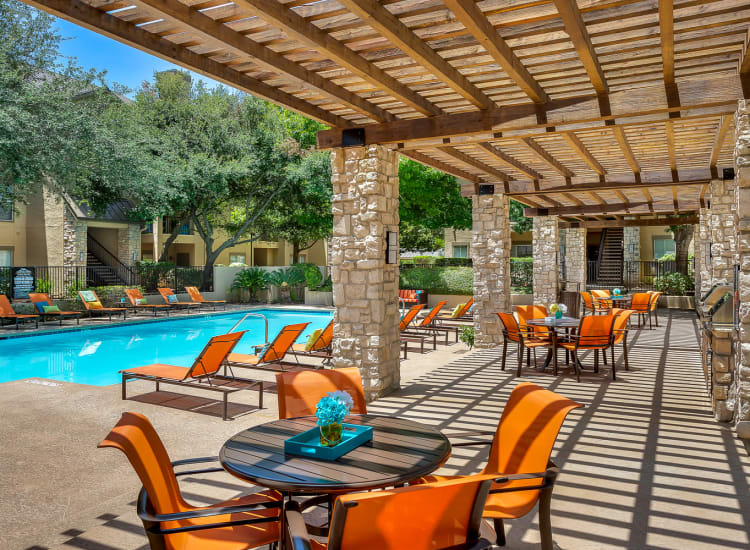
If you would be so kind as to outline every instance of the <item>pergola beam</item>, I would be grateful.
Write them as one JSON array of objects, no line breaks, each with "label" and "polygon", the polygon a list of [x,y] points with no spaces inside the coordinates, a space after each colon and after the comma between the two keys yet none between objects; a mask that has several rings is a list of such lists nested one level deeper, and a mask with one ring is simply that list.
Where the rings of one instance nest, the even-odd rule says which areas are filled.
[{"label": "pergola beam", "polygon": [[311,45],[314,49],[379,89],[383,90],[425,115],[436,115],[442,113],[441,109],[375,65],[367,61],[357,53],[296,13],[284,4],[274,0],[235,0],[235,4],[252,12],[271,25],[280,29],[290,36],[304,43]]},{"label": "pergola beam", "polygon": [[394,120],[396,117],[390,113],[314,72],[306,69],[283,56],[204,14],[180,2],[169,0],[137,0],[138,3],[145,5],[148,9],[189,29],[209,42],[218,42],[241,54],[253,57],[254,62],[267,69],[287,76],[303,87],[317,90],[356,111],[380,122]]},{"label": "pergola beam", "polygon": [[572,178],[575,174],[569,170],[531,138],[522,138],[519,142],[526,146],[529,150],[562,176],[566,178]]},{"label": "pergola beam", "polygon": [[603,167],[590,152],[585,145],[577,136],[574,132],[570,131],[568,132],[562,132],[560,135],[566,142],[589,166],[593,170],[597,173],[602,176],[606,175],[606,171]]},{"label": "pergola beam", "polygon": [[[472,173],[460,169],[416,151],[400,152],[400,154],[425,165],[429,166],[472,183],[477,184],[483,182],[482,178]],[[469,186],[461,186],[465,188]]]},{"label": "pergola beam", "polygon": [[475,106],[481,109],[487,109],[495,106],[494,102],[455,68],[430,47],[418,36],[378,1],[374,0],[337,0],[346,8],[389,40],[398,48],[442,80],[447,85]]},{"label": "pergola beam", "polygon": [[524,174],[533,180],[539,180],[543,178],[543,175],[537,172],[528,166],[520,162],[508,155],[504,153],[499,149],[491,144],[486,142],[482,142],[477,145],[489,153],[498,160]]},{"label": "pergola beam", "polygon": [[693,216],[646,218],[640,219],[631,219],[595,221],[569,222],[558,222],[558,228],[579,228],[596,229],[612,227],[629,227],[652,226],[695,224],[699,223],[699,217]]},{"label": "pergola beam", "polygon": [[732,121],[732,117],[727,115],[721,117],[715,137],[712,149],[712,151],[709,163],[709,168],[713,177],[718,178],[717,164],[727,134]]},{"label": "pergola beam", "polygon": [[[616,214],[628,214],[635,210],[649,206],[646,202],[633,203],[629,204],[623,203],[610,203],[602,205],[564,206],[549,208],[526,208],[523,212],[525,217],[542,216],[598,215],[609,216]],[[674,207],[672,201],[661,201],[653,204],[654,212],[660,212],[665,213],[697,210],[699,206],[698,201],[683,201],[678,207]],[[649,212],[641,212],[645,214]]]},{"label": "pergola beam", "polygon": [[447,154],[460,161],[479,170],[492,177],[504,183],[506,192],[507,192],[507,184],[511,179],[508,175],[501,171],[484,163],[477,159],[451,146],[447,146],[439,148],[443,153]]},{"label": "pergola beam", "polygon": [[463,0],[444,0],[445,4],[468,31],[487,52],[503,69],[519,88],[527,94],[531,100],[537,103],[545,103],[550,100],[546,93],[524,66],[505,41],[501,37],[475,2]]},{"label": "pergola beam", "polygon": [[350,121],[245,74],[207,57],[194,52],[187,48],[168,41],[135,25],[101,11],[79,0],[23,0],[27,3],[41,10],[150,54],[238,89],[263,98],[304,115],[335,127],[345,128],[353,125]]}]

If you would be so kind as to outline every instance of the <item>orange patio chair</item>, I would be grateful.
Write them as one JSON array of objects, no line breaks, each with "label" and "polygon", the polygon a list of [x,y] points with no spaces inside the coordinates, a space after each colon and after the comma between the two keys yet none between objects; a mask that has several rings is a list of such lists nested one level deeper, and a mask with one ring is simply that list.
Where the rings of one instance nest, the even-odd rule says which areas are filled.
[{"label": "orange patio chair", "polygon": [[156,288],[167,306],[177,309],[187,309],[188,311],[192,308],[197,309],[201,307],[201,304],[197,302],[180,302],[174,293],[171,288],[161,288]]},{"label": "orange patio chair", "polygon": [[439,323],[437,317],[440,311],[445,305],[447,301],[440,301],[420,320],[418,320],[412,327],[414,334],[420,335],[420,332],[445,333],[445,344],[448,345],[448,338],[450,333],[455,333],[455,342],[458,342],[458,337],[459,327],[456,325],[448,325],[441,323]]},{"label": "orange patio chair", "polygon": [[448,315],[438,315],[436,318],[440,320],[468,320],[474,317],[468,313],[474,303],[473,296],[472,298],[452,313]]},{"label": "orange patio chair", "polygon": [[285,510],[289,547],[298,550],[367,550],[384,549],[433,550],[476,550],[492,548],[492,530],[485,527],[488,538],[479,533],[482,526],[481,514],[496,475],[476,475],[387,490],[338,496],[334,504],[328,539],[324,544],[310,538],[299,504],[292,500]]},{"label": "orange patio chair", "polygon": [[262,346],[255,346],[256,350],[256,354],[246,354],[230,353],[227,358],[227,362],[230,367],[235,367],[254,368],[262,370],[279,370],[284,371],[284,365],[289,362],[284,362],[284,358],[291,349],[293,344],[309,324],[309,322],[289,325],[282,328],[273,341]]},{"label": "orange patio chair", "polygon": [[304,371],[280,373],[276,374],[279,414],[280,419],[315,415],[317,404],[328,392],[341,390],[350,393],[354,403],[351,413],[356,414],[367,414],[364,392],[360,373],[357,367],[334,369],[320,371]]},{"label": "orange patio chair", "polygon": [[96,293],[92,290],[88,290],[86,291],[79,291],[78,295],[86,310],[91,316],[103,314],[108,314],[110,322],[112,319],[112,314],[123,314],[123,320],[126,320],[127,312],[126,308],[119,308],[103,307]]},{"label": "orange patio chair", "polygon": [[401,320],[399,328],[401,332],[405,331],[414,320],[418,314],[425,306],[425,304],[419,304],[413,306],[409,309]]},{"label": "orange patio chair", "polygon": [[[483,511],[483,517],[493,519],[499,547],[505,545],[504,520],[520,518],[532,511],[538,501],[541,544],[542,550],[553,550],[550,513],[552,492],[560,470],[551,460],[551,452],[560,429],[568,413],[583,405],[528,382],[522,382],[514,388],[505,406],[491,444],[489,459],[481,474],[495,475],[504,479],[494,484]],[[484,441],[454,442],[452,447],[462,447],[490,444]],[[451,478],[444,476],[428,476],[420,480],[427,483]],[[458,437],[481,435],[468,433],[451,436]]]},{"label": "orange patio chair", "polygon": [[650,314],[653,316],[654,320],[656,326],[659,327],[658,314],[658,309],[657,307],[659,298],[664,292],[650,291],[651,299],[649,305]]},{"label": "orange patio chair", "polygon": [[534,332],[537,338],[546,339],[550,337],[548,328],[546,327],[529,326],[527,323],[528,320],[537,319],[542,319],[548,316],[547,308],[543,305],[517,305],[515,308],[518,319],[518,323],[521,330]]},{"label": "orange patio chair", "polygon": [[311,341],[304,344],[293,344],[291,350],[296,359],[300,356],[305,357],[318,358],[323,359],[323,366],[327,366],[331,363],[332,357],[333,321],[332,319],[327,326],[318,332],[316,337],[314,331],[310,336]]},{"label": "orange patio chair", "polygon": [[504,338],[501,369],[505,371],[507,348],[509,342],[515,342],[518,347],[518,357],[517,376],[521,376],[521,371],[523,359],[523,353],[526,349],[527,361],[527,366],[530,366],[530,358],[531,350],[534,350],[534,358],[536,364],[536,348],[542,346],[551,346],[550,340],[543,340],[536,338],[536,334],[532,331],[521,329],[513,315],[509,313],[496,312],[503,326],[503,334]]},{"label": "orange patio chair", "polygon": [[645,322],[645,318],[647,315],[649,322],[649,329],[653,328],[652,326],[651,303],[652,295],[646,292],[642,293],[634,293],[630,306],[630,308],[638,317],[638,323],[639,329]]},{"label": "orange patio chair", "polygon": [[615,318],[612,329],[613,337],[612,348],[612,359],[613,377],[614,379],[615,359],[615,346],[622,343],[623,349],[624,365],[626,370],[629,370],[627,347],[627,336],[630,316],[634,313],[632,310],[613,309],[613,314]]},{"label": "orange patio chair", "polygon": [[[590,350],[594,352],[594,372],[598,372],[599,362],[599,353],[600,351],[606,364],[606,351],[612,344],[613,336],[612,332],[615,316],[611,314],[605,315],[591,315],[583,317],[576,332],[568,336],[568,341],[561,342],[560,346],[573,353],[573,363],[578,381],[580,381],[581,366],[578,355],[580,351]],[[614,365],[612,371],[613,380],[615,378]]]},{"label": "orange patio chair", "polygon": [[155,317],[158,311],[164,311],[168,317],[170,309],[169,305],[161,304],[153,304],[147,303],[140,290],[136,288],[131,288],[124,291],[129,300],[132,307],[136,310],[141,310],[152,311]]},{"label": "orange patio chair", "polygon": [[598,310],[596,306],[591,293],[583,291],[580,293],[583,304],[584,316],[587,311],[593,314],[597,313]]},{"label": "orange patio chair", "polygon": [[245,333],[244,331],[212,337],[195,360],[191,367],[184,367],[165,364],[153,364],[119,371],[122,376],[122,400],[127,399],[126,386],[128,380],[135,379],[153,381],[156,385],[156,391],[160,390],[160,384],[167,384],[185,386],[223,393],[223,419],[228,420],[228,395],[241,390],[258,389],[259,393],[259,408],[263,408],[263,382],[219,374],[219,370],[228,356]]},{"label": "orange patio chair", "polygon": [[[180,492],[177,476],[192,475],[221,471],[217,466],[196,470],[195,464],[217,462],[216,456],[171,462],[162,441],[147,418],[137,413],[125,412],[120,420],[98,447],[119,449],[126,455],[143,485],[137,500],[137,512],[143,523],[151,548],[156,549],[183,550],[201,549],[242,550],[277,542],[280,534],[279,520],[282,498],[280,493],[270,490],[236,498],[207,506],[194,506],[186,502]],[[174,472],[180,466],[187,466],[187,472]]]},{"label": "orange patio chair", "polygon": [[6,295],[0,293],[0,324],[7,319],[15,322],[15,326],[18,331],[19,327],[19,324],[25,322],[35,322],[35,328],[38,328],[39,315],[31,314],[16,314]]},{"label": "orange patio chair", "polygon": [[[611,300],[592,299],[593,303],[596,312],[599,313],[606,314],[610,313],[613,306],[613,304]],[[611,297],[610,291],[606,290],[591,290],[591,294],[593,298],[607,298]]]},{"label": "orange patio chair", "polygon": [[52,319],[58,319],[61,326],[63,320],[69,318],[75,318],[77,323],[80,324],[80,311],[62,311],[58,309],[57,311],[45,311],[45,306],[53,306],[54,304],[52,300],[47,293],[29,293],[29,298],[32,303],[37,309],[43,320]]},{"label": "orange patio chair", "polygon": [[186,286],[185,289],[190,297],[191,300],[202,305],[211,306],[214,310],[217,306],[221,306],[226,309],[226,300],[205,300],[202,295],[198,288],[194,286]]}]

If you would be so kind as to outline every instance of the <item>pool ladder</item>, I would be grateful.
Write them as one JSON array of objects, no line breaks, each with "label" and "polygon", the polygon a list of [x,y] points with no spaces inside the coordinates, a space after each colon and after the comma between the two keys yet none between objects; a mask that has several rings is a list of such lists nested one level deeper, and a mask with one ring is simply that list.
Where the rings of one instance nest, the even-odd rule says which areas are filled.
[{"label": "pool ladder", "polygon": [[268,344],[268,329],[269,325],[268,320],[264,315],[256,313],[247,313],[229,330],[229,334],[230,333],[234,332],[237,327],[249,317],[259,317],[263,319],[265,323],[265,337],[264,344]]}]

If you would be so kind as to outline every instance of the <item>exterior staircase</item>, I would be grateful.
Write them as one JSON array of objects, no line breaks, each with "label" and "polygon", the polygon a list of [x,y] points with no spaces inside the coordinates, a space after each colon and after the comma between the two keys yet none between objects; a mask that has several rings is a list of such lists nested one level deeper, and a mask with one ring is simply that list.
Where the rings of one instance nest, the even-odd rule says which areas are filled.
[{"label": "exterior staircase", "polygon": [[86,261],[87,272],[88,278],[97,286],[108,286],[121,285],[123,283],[114,270],[109,266],[103,262],[95,255],[91,252],[87,252]]},{"label": "exterior staircase", "polygon": [[597,276],[597,284],[603,286],[615,286],[622,285],[623,281],[623,272],[624,268],[623,249],[624,232],[623,228],[605,228],[602,232],[598,261]]},{"label": "exterior staircase", "polygon": [[88,283],[97,286],[105,286],[128,285],[133,284],[134,276],[132,269],[124,264],[98,241],[88,234],[87,241],[87,250],[86,267]]}]

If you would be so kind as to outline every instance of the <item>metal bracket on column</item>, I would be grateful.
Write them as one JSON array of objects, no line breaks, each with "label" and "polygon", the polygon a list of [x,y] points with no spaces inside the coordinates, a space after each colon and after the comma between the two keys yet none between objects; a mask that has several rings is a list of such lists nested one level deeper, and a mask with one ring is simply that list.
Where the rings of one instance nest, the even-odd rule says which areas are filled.
[{"label": "metal bracket on column", "polygon": [[722,177],[723,181],[734,180],[735,176],[735,172],[734,168],[729,167],[731,168],[724,168],[722,173]]},{"label": "metal bracket on column", "polygon": [[345,147],[364,146],[365,142],[365,128],[348,128],[342,130],[342,146]]}]

